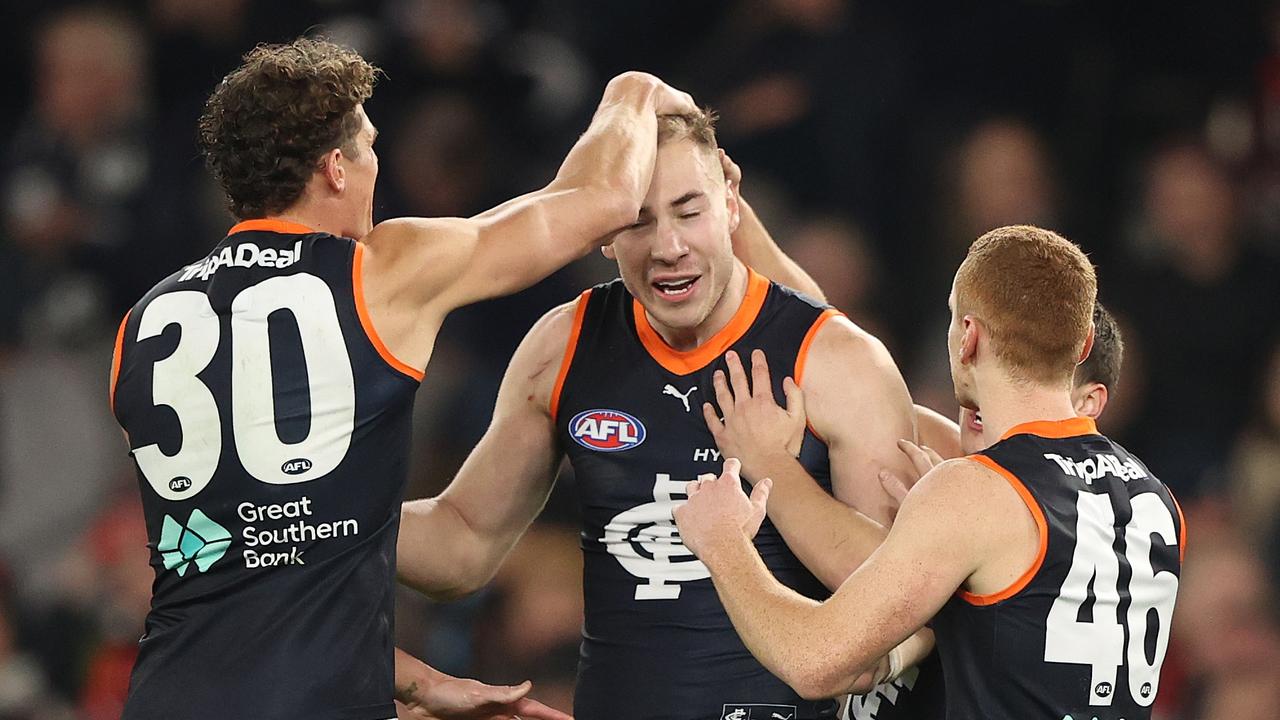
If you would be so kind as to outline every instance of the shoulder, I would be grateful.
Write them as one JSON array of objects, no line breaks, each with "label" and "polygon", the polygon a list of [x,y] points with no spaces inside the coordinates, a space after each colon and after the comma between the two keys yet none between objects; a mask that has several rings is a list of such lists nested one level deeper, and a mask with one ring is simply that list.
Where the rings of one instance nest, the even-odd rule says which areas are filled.
[{"label": "shoulder", "polygon": [[802,382],[805,375],[811,384],[849,384],[850,379],[882,380],[886,372],[899,377],[897,366],[885,345],[875,336],[859,327],[838,311],[827,310],[815,320],[797,365],[797,383]]},{"label": "shoulder", "polygon": [[390,257],[426,252],[446,253],[463,249],[467,246],[461,241],[474,234],[469,220],[458,218],[436,218],[404,217],[379,222],[361,241],[371,255]]},{"label": "shoulder", "polygon": [[577,298],[553,308],[543,315],[529,330],[513,357],[507,373],[507,381],[523,388],[521,394],[536,400],[536,405],[555,414],[559,394],[575,349],[589,290]]},{"label": "shoulder", "polygon": [[960,522],[972,531],[989,530],[1002,537],[1011,529],[1017,528],[1017,520],[1027,517],[1028,511],[1035,513],[1034,501],[1023,494],[1025,490],[1018,479],[981,455],[972,455],[945,461],[924,475],[913,487],[903,504],[903,510],[912,515],[941,518],[948,522]]},{"label": "shoulder", "polygon": [[575,340],[581,326],[583,312],[589,295],[594,290],[588,290],[572,300],[557,306],[545,313],[530,329],[521,345],[521,351],[526,351],[540,355],[553,355],[557,357],[564,354],[571,340]]}]

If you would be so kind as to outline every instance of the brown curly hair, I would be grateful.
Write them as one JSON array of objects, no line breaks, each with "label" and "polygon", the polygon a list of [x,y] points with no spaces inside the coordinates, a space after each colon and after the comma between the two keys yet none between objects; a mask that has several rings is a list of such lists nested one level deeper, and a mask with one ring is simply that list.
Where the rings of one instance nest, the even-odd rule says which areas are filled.
[{"label": "brown curly hair", "polygon": [[335,147],[350,155],[356,152],[354,140],[362,125],[355,108],[371,96],[378,69],[353,50],[322,39],[300,38],[288,44],[260,45],[244,56],[243,64],[224,78],[207,101],[199,125],[199,143],[209,169],[226,194],[231,212],[241,219],[262,217],[283,211],[298,201],[323,155]]}]

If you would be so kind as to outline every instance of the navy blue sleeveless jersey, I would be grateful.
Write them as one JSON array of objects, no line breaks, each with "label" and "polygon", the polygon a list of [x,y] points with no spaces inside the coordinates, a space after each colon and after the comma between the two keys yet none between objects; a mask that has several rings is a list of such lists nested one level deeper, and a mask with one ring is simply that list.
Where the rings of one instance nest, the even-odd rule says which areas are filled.
[{"label": "navy blue sleeveless jersey", "polygon": [[117,343],[111,400],[137,466],[155,577],[151,607],[131,681],[124,719],[382,720],[393,716],[393,589],[399,507],[406,482],[412,401],[422,374],[394,359],[377,338],[364,310],[360,286],[362,245],[285,222],[264,220],[241,223],[204,259],[173,274],[148,293],[124,318]]},{"label": "navy blue sleeveless jersey", "polygon": [[1040,552],[1034,565],[1013,585],[997,595],[978,596],[962,592],[948,602],[932,623],[944,665],[949,720],[1024,720],[1028,718],[1120,720],[1149,720],[1157,692],[1160,670],[1167,649],[1185,542],[1185,527],[1180,509],[1167,488],[1136,457],[1098,433],[1091,418],[1077,418],[1065,421],[1030,423],[1013,428],[1000,442],[972,457],[1005,477],[1026,502],[1039,528]]},{"label": "navy blue sleeveless jersey", "polygon": [[[725,328],[701,347],[684,353],[670,349],[649,324],[642,308],[618,280],[592,289],[578,303],[575,327],[552,402],[557,436],[574,469],[583,519],[585,618],[574,711],[578,720],[774,720],[835,717],[835,701],[806,702],[756,661],[737,636],[705,568],[680,541],[671,510],[685,500],[684,485],[703,473],[720,473],[723,462],[700,410],[704,401],[714,401],[712,372],[725,368],[723,354],[733,348],[747,363],[752,349],[765,350],[772,370],[775,398],[782,398],[782,378],[801,375],[805,350],[817,327],[836,312],[751,272],[743,304]],[[810,597],[824,598],[830,593],[797,559],[767,519],[755,542],[769,568],[785,584]],[[826,446],[809,433],[802,444],[801,462],[829,493],[830,481]]]}]

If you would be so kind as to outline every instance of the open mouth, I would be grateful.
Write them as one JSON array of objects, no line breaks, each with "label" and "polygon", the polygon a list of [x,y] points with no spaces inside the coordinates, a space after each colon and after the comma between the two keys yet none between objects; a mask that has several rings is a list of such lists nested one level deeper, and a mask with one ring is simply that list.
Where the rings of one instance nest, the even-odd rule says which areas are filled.
[{"label": "open mouth", "polygon": [[983,425],[980,414],[976,412],[968,414],[968,424],[971,429],[979,433],[983,432]]},{"label": "open mouth", "polygon": [[651,283],[659,297],[673,301],[682,300],[691,294],[701,276],[688,277],[656,280]]}]

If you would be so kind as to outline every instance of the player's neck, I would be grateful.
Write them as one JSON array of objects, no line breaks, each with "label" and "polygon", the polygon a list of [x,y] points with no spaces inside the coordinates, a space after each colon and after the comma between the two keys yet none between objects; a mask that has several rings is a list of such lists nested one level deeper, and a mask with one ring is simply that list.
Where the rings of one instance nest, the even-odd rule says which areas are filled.
[{"label": "player's neck", "polygon": [[980,401],[983,426],[983,439],[988,446],[997,442],[1013,427],[1029,422],[1066,420],[1076,416],[1069,389],[1064,386],[1059,388],[1044,385],[1023,383],[1001,378],[982,388]]},{"label": "player's neck", "polygon": [[348,210],[333,203],[311,201],[305,195],[304,198],[285,210],[269,216],[269,218],[300,224],[318,232],[322,232],[341,237],[357,238],[364,234],[357,230],[358,224]]},{"label": "player's neck", "polygon": [[735,316],[745,300],[748,283],[748,273],[745,265],[735,258],[728,284],[708,315],[701,323],[691,328],[671,328],[659,322],[651,314],[647,316],[650,324],[666,343],[670,347],[678,351],[685,352],[701,346],[726,327]]}]

